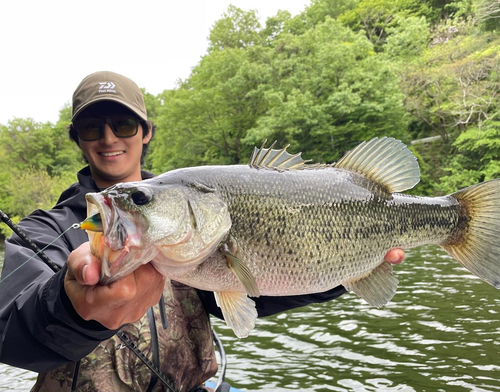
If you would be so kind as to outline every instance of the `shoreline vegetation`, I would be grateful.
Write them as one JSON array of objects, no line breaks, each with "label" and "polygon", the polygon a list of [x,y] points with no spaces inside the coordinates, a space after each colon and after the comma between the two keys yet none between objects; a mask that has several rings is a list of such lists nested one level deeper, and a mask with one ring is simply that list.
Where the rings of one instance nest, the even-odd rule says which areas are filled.
[{"label": "shoreline vegetation", "polygon": [[[500,3],[495,0],[312,0],[303,12],[293,17],[285,10],[261,22],[257,13],[231,6],[214,25],[209,35],[207,52],[193,68],[189,78],[180,81],[177,88],[154,95],[144,91],[149,117],[157,126],[157,133],[146,161],[146,168],[158,174],[179,167],[212,164],[235,164],[247,162],[253,147],[261,145],[264,140],[278,140],[278,147],[290,144],[289,152],[303,152],[303,157],[318,162],[333,162],[362,141],[384,136],[400,139],[409,146],[417,157],[421,168],[421,181],[411,193],[421,195],[437,195],[449,193],[472,184],[500,176]],[[77,147],[66,137],[71,115],[71,108],[66,103],[56,123],[39,123],[29,118],[15,118],[0,126],[0,208],[16,222],[34,210],[51,208],[62,191],[77,179],[75,174],[84,164]],[[0,241],[11,233],[3,223],[0,227]],[[415,139],[425,142],[411,144]]]}]

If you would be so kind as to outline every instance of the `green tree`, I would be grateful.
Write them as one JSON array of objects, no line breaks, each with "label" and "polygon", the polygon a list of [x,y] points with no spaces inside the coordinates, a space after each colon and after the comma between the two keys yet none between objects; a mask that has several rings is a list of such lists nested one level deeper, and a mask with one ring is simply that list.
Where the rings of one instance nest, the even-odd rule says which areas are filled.
[{"label": "green tree", "polygon": [[246,135],[246,130],[254,126],[257,118],[264,110],[262,96],[270,77],[269,67],[266,63],[267,49],[261,46],[244,49],[232,48],[215,51],[204,57],[198,66],[194,68],[190,78],[177,90],[164,92],[162,97],[163,103],[157,123],[161,130],[158,134],[152,156],[152,163],[155,171],[163,171],[177,167],[211,163],[222,164],[240,163],[240,157],[249,153],[241,153],[241,139]]},{"label": "green tree", "polygon": [[500,178],[500,121],[492,120],[487,120],[479,127],[473,125],[463,132],[454,140],[453,145],[456,149],[445,169],[448,173],[442,177],[439,186],[444,192],[451,192],[482,181],[487,181],[496,178]]},{"label": "green tree", "polygon": [[250,145],[259,144],[265,139],[277,139],[283,144],[291,144],[291,151],[307,151],[307,156],[317,161],[332,161],[359,142],[377,136],[388,135],[406,139],[403,100],[398,84],[398,78],[388,61],[375,53],[372,45],[362,33],[356,33],[332,19],[328,18],[301,36],[283,34],[276,42],[272,58],[273,86],[266,90],[264,97],[269,108],[264,115],[260,116],[255,127],[249,130],[244,142]]},{"label": "green tree", "polygon": [[482,28],[487,31],[498,31],[500,28],[500,2],[497,0],[476,0],[475,4],[477,20]]},{"label": "green tree", "polygon": [[385,42],[387,35],[387,29],[394,25],[394,19],[400,8],[400,1],[388,0],[362,0],[357,3],[356,7],[340,16],[339,20],[356,31],[363,31],[376,48],[380,49]]},{"label": "green tree", "polygon": [[161,98],[162,104],[157,121],[160,129],[152,156],[154,171],[164,171],[172,168],[207,163],[228,164],[246,162],[254,145],[260,145],[266,139],[279,140],[281,144],[291,143],[294,151],[304,150],[315,160],[333,160],[360,141],[376,136],[387,135],[407,139],[402,95],[399,89],[397,75],[387,59],[376,54],[370,41],[361,33],[356,33],[330,18],[301,35],[287,33],[286,25],[289,20],[286,14],[278,14],[284,28],[274,22],[261,43],[242,47],[231,45],[210,51],[193,70],[191,75],[178,90],[166,92]]},{"label": "green tree", "polygon": [[[54,125],[50,123],[38,123],[30,119],[15,119],[10,121],[4,126],[0,126],[0,209],[16,221],[38,208],[51,208],[56,202],[61,192],[69,185],[76,180],[76,171],[83,165],[77,147],[69,140],[67,126],[70,120],[70,109],[67,105],[61,110],[59,121]],[[6,226],[2,226],[1,233],[8,233]]]},{"label": "green tree", "polygon": [[256,11],[245,11],[232,5],[229,5],[227,12],[223,14],[223,17],[216,22],[209,35],[209,52],[216,50],[220,50],[232,48],[244,48],[250,46],[260,45],[262,36],[258,33],[261,27]]},{"label": "green tree", "polygon": [[324,22],[326,18],[336,19],[345,13],[353,11],[357,6],[360,0],[312,0],[305,13],[305,17],[310,28]]},{"label": "green tree", "polygon": [[10,121],[5,125],[0,126],[0,145],[6,155],[4,159],[4,167],[17,168],[21,170],[27,167],[46,170],[49,175],[57,175],[71,170],[82,165],[77,147],[73,142],[69,140],[67,128],[69,122],[65,117],[69,108],[66,108],[61,111],[61,119],[54,125],[50,123],[40,123],[36,122],[31,119],[14,119]]},{"label": "green tree", "polygon": [[430,133],[441,134],[446,141],[451,134],[456,136],[470,126],[477,126],[498,110],[499,98],[499,85],[500,57],[497,53],[500,48],[500,41],[496,36],[483,34],[484,35],[463,35],[448,39],[442,42],[437,42],[424,54],[425,59],[419,63],[411,65],[405,72],[405,79],[402,85],[407,97],[407,109],[417,118],[424,123]]},{"label": "green tree", "polygon": [[405,18],[397,16],[397,22],[394,27],[387,28],[387,34],[386,44],[383,51],[389,56],[396,61],[399,59],[404,62],[412,61],[416,59],[418,60],[428,45],[430,40],[430,34],[429,25],[425,17],[410,16]]},{"label": "green tree", "polygon": [[435,188],[445,192],[452,192],[461,187],[498,175],[496,162],[498,158],[495,143],[497,123],[495,119],[500,108],[500,59],[499,54],[500,40],[496,34],[483,32],[479,35],[473,19],[464,20],[459,18],[445,20],[434,27],[429,47],[422,51],[422,55],[401,69],[402,88],[406,96],[405,105],[408,112],[412,116],[409,129],[414,139],[422,138],[434,135],[440,135],[445,143],[439,143],[439,148],[433,148],[431,153],[423,155],[433,162],[429,176]]}]

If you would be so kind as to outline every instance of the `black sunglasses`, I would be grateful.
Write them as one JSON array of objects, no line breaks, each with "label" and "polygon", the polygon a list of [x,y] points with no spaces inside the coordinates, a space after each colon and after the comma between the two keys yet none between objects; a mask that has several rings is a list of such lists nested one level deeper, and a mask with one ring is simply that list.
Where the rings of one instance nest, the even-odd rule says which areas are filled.
[{"label": "black sunglasses", "polygon": [[102,138],[104,134],[105,125],[108,124],[115,135],[120,138],[127,138],[135,136],[138,131],[139,120],[135,117],[131,115],[112,115],[104,117],[85,117],[77,120],[72,124],[77,132],[79,139],[86,141],[93,141]]}]

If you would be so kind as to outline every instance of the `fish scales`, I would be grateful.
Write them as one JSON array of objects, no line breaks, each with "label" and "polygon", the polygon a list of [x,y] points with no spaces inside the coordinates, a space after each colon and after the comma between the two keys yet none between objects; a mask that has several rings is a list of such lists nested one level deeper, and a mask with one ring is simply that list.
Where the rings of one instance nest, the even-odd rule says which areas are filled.
[{"label": "fish scales", "polygon": [[165,276],[200,289],[213,291],[226,321],[238,337],[246,337],[254,326],[257,314],[252,297],[264,295],[289,295],[317,293],[341,285],[374,306],[381,307],[392,298],[399,283],[384,255],[392,248],[409,248],[425,244],[439,244],[467,269],[495,287],[500,287],[500,179],[483,182],[442,197],[419,197],[401,193],[418,183],[420,176],[417,160],[404,144],[392,138],[375,138],[359,145],[333,165],[307,164],[298,154],[290,155],[283,149],[255,149],[248,165],[214,166],[178,169],[149,180],[119,184],[101,192],[86,195],[89,218],[80,226],[88,231],[92,253],[102,261],[101,283],[107,284],[130,273],[142,264],[150,262]]},{"label": "fish scales", "polygon": [[[227,203],[232,223],[230,234],[236,241],[243,259],[255,277],[262,295],[291,295],[325,291],[351,279],[367,273],[380,264],[387,250],[396,247],[408,248],[431,243],[439,244],[459,227],[460,205],[452,197],[428,198],[388,193],[375,183],[362,176],[332,168],[283,172],[269,171],[262,173],[243,165],[227,167],[203,167],[183,170],[178,173],[167,173],[169,183],[182,182],[202,182],[220,192],[220,198]],[[205,289],[215,290],[242,290],[241,283],[229,269],[218,270],[213,266],[225,258],[223,254],[218,254],[215,258],[201,265],[191,274],[177,279],[189,283],[194,280]]]}]

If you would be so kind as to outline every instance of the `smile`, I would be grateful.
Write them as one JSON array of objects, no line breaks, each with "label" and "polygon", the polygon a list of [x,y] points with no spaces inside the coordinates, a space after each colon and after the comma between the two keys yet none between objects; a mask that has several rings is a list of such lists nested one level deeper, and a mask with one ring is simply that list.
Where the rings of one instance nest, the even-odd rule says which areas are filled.
[{"label": "smile", "polygon": [[100,152],[99,155],[101,155],[105,157],[109,157],[121,155],[125,153],[125,151],[115,151],[113,152]]}]

